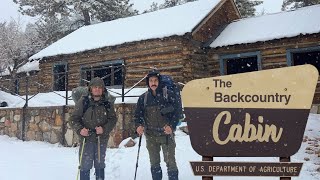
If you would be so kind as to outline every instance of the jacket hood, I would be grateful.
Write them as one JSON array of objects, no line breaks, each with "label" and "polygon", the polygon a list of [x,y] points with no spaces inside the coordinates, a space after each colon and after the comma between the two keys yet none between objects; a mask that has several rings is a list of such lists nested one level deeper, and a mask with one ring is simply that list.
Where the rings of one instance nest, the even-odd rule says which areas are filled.
[{"label": "jacket hood", "polygon": [[91,88],[93,86],[97,86],[102,87],[103,90],[102,97],[104,97],[106,92],[105,87],[104,81],[100,78],[98,77],[96,77],[92,79],[89,84],[89,93],[91,97],[92,93]]},{"label": "jacket hood", "polygon": [[96,77],[92,79],[89,84],[89,87],[96,86],[103,87],[101,88],[105,89],[105,86],[104,82],[101,78],[97,77]]}]

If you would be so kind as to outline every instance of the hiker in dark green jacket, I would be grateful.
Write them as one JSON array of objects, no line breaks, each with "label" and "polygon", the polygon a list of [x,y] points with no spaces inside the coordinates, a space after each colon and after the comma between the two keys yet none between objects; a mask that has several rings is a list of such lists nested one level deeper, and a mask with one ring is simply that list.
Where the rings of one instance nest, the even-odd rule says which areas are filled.
[{"label": "hiker in dark green jacket", "polygon": [[151,172],[153,180],[162,180],[162,170],[160,166],[160,151],[162,147],[164,160],[166,163],[169,180],[178,180],[178,169],[176,164],[175,155],[175,149],[176,145],[174,137],[175,137],[174,133],[177,124],[179,120],[177,110],[178,105],[173,92],[168,89],[164,90],[161,84],[161,74],[156,70],[152,70],[148,75],[146,79],[148,88],[147,92],[139,97],[135,114],[135,123],[137,128],[136,130],[140,137],[145,132],[146,140],[146,144],[149,154],[150,161],[151,167]]},{"label": "hiker in dark green jacket", "polygon": [[[70,124],[74,131],[79,135],[80,139],[80,145],[79,158],[82,153],[82,158],[80,166],[80,180],[90,180],[90,170],[94,164],[96,175],[96,180],[104,180],[105,156],[107,146],[110,133],[115,126],[116,122],[116,117],[113,102],[108,101],[105,96],[105,86],[103,80],[97,77],[90,81],[89,86],[89,96],[84,96],[76,103],[74,111],[70,118]],[[85,138],[84,147],[83,144],[83,138]],[[83,146],[83,153],[80,152]]]}]

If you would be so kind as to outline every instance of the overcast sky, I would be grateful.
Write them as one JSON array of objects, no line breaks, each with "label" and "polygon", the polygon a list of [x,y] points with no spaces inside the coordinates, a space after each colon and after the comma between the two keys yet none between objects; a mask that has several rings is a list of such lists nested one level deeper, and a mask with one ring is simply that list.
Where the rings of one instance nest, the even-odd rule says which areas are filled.
[{"label": "overcast sky", "polygon": [[[29,22],[34,22],[36,18],[32,18],[28,16],[22,16],[18,11],[18,5],[17,5],[12,1],[14,0],[0,0],[0,22],[6,21],[10,21],[12,17],[15,21],[16,20],[20,17],[22,25],[26,25],[28,21]],[[264,9],[266,13],[271,13],[278,12],[281,10],[282,0],[264,0],[264,3],[258,7],[257,8],[258,13],[262,11],[262,9]],[[139,10],[145,6],[145,7],[149,7],[149,3],[150,5],[152,1],[156,1],[154,0],[130,0],[133,2],[139,2],[139,4],[137,3],[135,8]],[[147,2],[146,4],[142,4],[141,1],[143,1]]]}]

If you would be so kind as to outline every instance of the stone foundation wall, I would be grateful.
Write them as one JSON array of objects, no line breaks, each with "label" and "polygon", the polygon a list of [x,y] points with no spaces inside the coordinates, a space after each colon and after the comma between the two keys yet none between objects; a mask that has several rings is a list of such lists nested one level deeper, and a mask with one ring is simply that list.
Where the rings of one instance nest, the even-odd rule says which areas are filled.
[{"label": "stone foundation wall", "polygon": [[[28,141],[43,141],[51,143],[59,143],[65,146],[72,146],[78,143],[78,137],[72,130],[67,122],[73,110],[74,106],[59,106],[55,107],[31,107],[24,109],[20,108],[16,109],[12,108],[0,108],[0,135],[6,135]],[[135,129],[133,119],[134,112],[136,105],[134,104],[116,104],[115,109],[118,120],[116,126],[110,135],[108,146],[111,147],[117,147],[124,138],[135,136]]]}]

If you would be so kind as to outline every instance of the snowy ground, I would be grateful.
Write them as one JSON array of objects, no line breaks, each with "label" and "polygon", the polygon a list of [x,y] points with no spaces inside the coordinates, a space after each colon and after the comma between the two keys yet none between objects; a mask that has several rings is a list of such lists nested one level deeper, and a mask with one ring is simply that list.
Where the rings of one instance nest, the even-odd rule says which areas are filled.
[{"label": "snowy ground", "polygon": [[[78,148],[70,148],[62,147],[57,144],[54,145],[42,142],[23,142],[15,138],[10,138],[7,136],[0,136],[0,173],[0,180],[66,180],[76,179],[78,163],[77,158]],[[319,150],[319,146],[316,145],[320,139],[320,115],[314,114],[310,114],[305,134],[310,139],[303,143],[298,153],[291,157],[292,161],[297,162],[304,162],[300,177],[292,179],[320,180],[320,172],[315,170],[320,167],[320,157],[314,154],[309,154],[305,152],[314,152]],[[135,170],[138,145],[130,148],[108,149],[106,160],[106,180],[122,180],[133,179]],[[197,161],[201,160],[201,156],[194,152],[190,144],[189,136],[180,131],[177,131],[176,141],[177,143],[176,153],[177,162],[180,173],[178,178],[185,180],[201,179],[201,177],[194,177],[189,162],[190,161]],[[147,180],[151,179],[150,166],[145,141],[143,138],[140,154],[139,164],[137,176],[137,180]],[[215,158],[214,161],[250,161],[277,162],[279,158],[259,158]],[[275,177],[215,177],[214,180],[227,179],[279,179]],[[167,180],[165,164],[161,164],[165,177],[162,179]],[[93,170],[91,173],[91,179],[95,179]],[[303,160],[309,157],[309,161]]]}]

